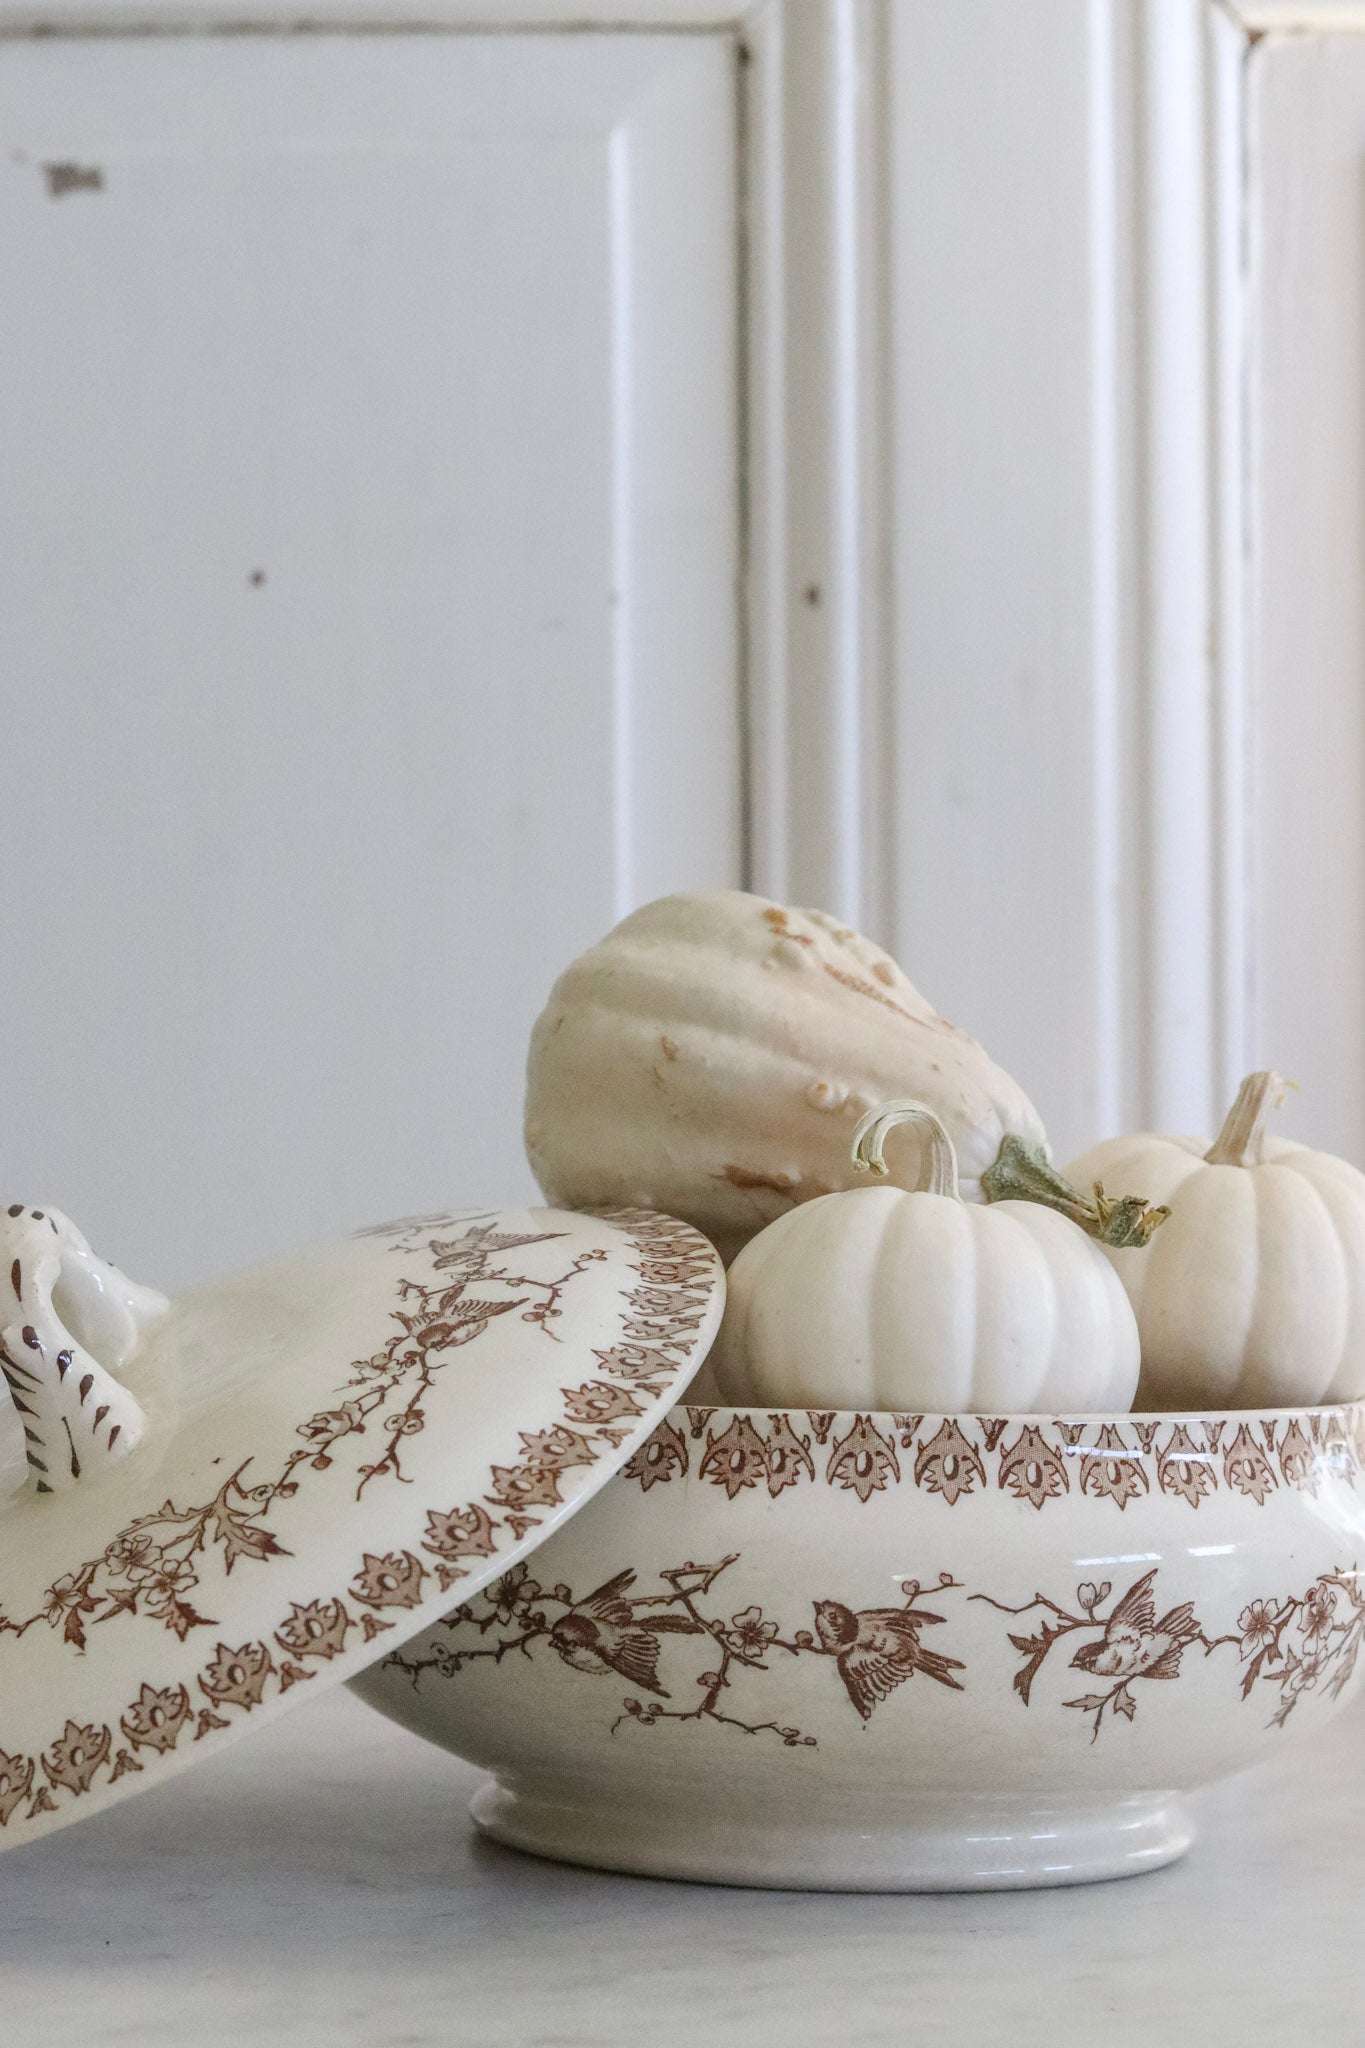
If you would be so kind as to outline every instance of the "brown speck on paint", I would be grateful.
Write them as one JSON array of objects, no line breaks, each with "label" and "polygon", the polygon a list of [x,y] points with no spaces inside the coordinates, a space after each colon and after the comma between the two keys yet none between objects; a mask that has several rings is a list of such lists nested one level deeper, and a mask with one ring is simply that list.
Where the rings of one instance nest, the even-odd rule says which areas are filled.
[{"label": "brown speck on paint", "polygon": [[20,1260],[16,1258],[12,1263],[11,1274],[11,1284],[16,1298],[22,1298],[22,1272]]},{"label": "brown speck on paint", "polygon": [[669,1036],[663,1035],[660,1040],[660,1045],[666,1059],[671,1062],[676,1061],[679,1056],[679,1049],[676,1042]]},{"label": "brown speck on paint", "polygon": [[803,603],[812,608],[818,608],[822,601],[822,590],[820,585],[814,581],[806,585],[802,593]]},{"label": "brown speck on paint", "polygon": [[251,587],[258,588],[264,585],[266,581],[266,573],[264,569],[256,568],[250,572],[247,580]]},{"label": "brown speck on paint", "polygon": [[44,162],[42,168],[47,184],[48,195],[55,200],[77,191],[99,191],[104,189],[104,175],[101,167],[94,165],[84,165],[71,161]]}]

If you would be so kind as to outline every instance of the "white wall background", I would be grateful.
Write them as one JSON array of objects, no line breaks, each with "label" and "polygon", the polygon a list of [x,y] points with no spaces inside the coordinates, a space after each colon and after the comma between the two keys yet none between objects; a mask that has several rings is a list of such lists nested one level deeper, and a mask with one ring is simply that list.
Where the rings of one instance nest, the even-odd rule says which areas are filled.
[{"label": "white wall background", "polygon": [[1360,386],[1365,238],[1365,10],[1350,4],[1200,0],[622,0],[599,25],[582,5],[510,0],[330,0],[306,34],[211,0],[0,0],[0,684],[5,710],[3,1184],[70,1209],[111,1253],[163,1283],[382,1211],[518,1194],[521,1045],[553,972],[628,906],[666,887],[739,881],[835,908],[891,942],[930,997],[981,1035],[1038,1099],[1061,1156],[1124,1124],[1209,1129],[1245,1066],[1275,1063],[1302,1084],[1285,1124],[1365,1162],[1365,528]]}]

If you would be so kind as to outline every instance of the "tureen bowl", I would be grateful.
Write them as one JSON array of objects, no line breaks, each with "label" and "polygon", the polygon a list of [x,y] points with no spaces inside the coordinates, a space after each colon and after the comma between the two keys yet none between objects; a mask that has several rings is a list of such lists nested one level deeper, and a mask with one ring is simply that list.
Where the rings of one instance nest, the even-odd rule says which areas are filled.
[{"label": "tureen bowl", "polygon": [[1193,1839],[1184,1794],[1309,1739],[1356,1689],[1365,1612],[1365,1403],[1312,1410],[1065,1418],[675,1408],[596,1497],[529,1557],[352,1682],[371,1705],[492,1774],[472,1804],[477,1826],[503,1843],[559,1859],[669,1877],[777,1887],[926,1890],[1054,1885],[1139,1873],[1176,1859]]}]

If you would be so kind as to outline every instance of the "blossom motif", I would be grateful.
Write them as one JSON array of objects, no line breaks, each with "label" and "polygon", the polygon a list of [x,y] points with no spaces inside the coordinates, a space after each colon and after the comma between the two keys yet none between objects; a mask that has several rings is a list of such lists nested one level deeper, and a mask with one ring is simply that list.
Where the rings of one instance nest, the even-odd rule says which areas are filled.
[{"label": "blossom motif", "polygon": [[426,1567],[408,1551],[380,1555],[364,1553],[361,1570],[356,1574],[353,1584],[356,1597],[368,1605],[381,1608],[390,1606],[411,1607],[420,1603]]},{"label": "blossom motif", "polygon": [[135,1748],[146,1747],[163,1752],[174,1748],[183,1729],[190,1720],[192,1711],[188,1693],[184,1687],[158,1689],[144,1683],[137,1701],[121,1716],[121,1727]]},{"label": "blossom motif", "polygon": [[1315,1643],[1325,1638],[1331,1629],[1336,1615],[1337,1597],[1336,1590],[1319,1579],[1306,1595],[1298,1617],[1298,1626],[1308,1643]]},{"label": "blossom motif", "polygon": [[776,1624],[765,1620],[760,1606],[752,1606],[732,1616],[730,1629],[724,1632],[722,1640],[736,1655],[748,1660],[759,1659],[777,1637],[778,1629]]},{"label": "blossom motif", "polygon": [[123,1573],[131,1573],[148,1562],[154,1547],[154,1541],[150,1532],[134,1527],[125,1530],[110,1543],[104,1554],[105,1560],[112,1571]]},{"label": "blossom motif", "polygon": [[270,1651],[262,1642],[249,1642],[234,1650],[222,1643],[218,1644],[216,1654],[198,1681],[202,1690],[213,1703],[237,1705],[248,1711],[262,1699],[266,1682],[273,1667]]},{"label": "blossom motif", "polygon": [[1236,1621],[1240,1637],[1240,1656],[1244,1662],[1270,1647],[1275,1641],[1280,1617],[1264,1599],[1255,1599],[1242,1609]]},{"label": "blossom motif", "polygon": [[501,1625],[507,1625],[525,1615],[541,1597],[541,1587],[530,1577],[525,1563],[519,1563],[501,1576],[485,1590],[484,1598],[492,1614]]},{"label": "blossom motif", "polygon": [[72,1574],[66,1574],[55,1580],[45,1591],[42,1603],[42,1610],[49,1624],[54,1628],[60,1625],[67,1614],[88,1604],[88,1594],[85,1586]]},{"label": "blossom motif", "polygon": [[136,1568],[129,1573],[130,1580],[141,1588],[147,1612],[160,1618],[182,1603],[199,1582],[188,1559],[162,1553],[153,1562]]},{"label": "blossom motif", "polygon": [[1320,1654],[1312,1654],[1296,1660],[1292,1663],[1284,1681],[1283,1690],[1284,1697],[1290,1701],[1315,1688],[1324,1667],[1325,1661]]},{"label": "blossom motif", "polygon": [[68,1719],[63,1734],[42,1757],[43,1768],[52,1786],[64,1788],[76,1794],[87,1792],[99,1770],[109,1758],[113,1740],[109,1728],[80,1725]]},{"label": "blossom motif", "polygon": [[297,1426],[296,1434],[311,1442],[331,1443],[348,1434],[363,1431],[365,1411],[355,1399],[342,1403],[336,1410],[318,1412]]},{"label": "blossom motif", "polygon": [[343,1603],[315,1600],[306,1604],[292,1603],[289,1616],[276,1632],[276,1639],[287,1652],[298,1657],[312,1656],[329,1661],[342,1652],[346,1634],[352,1622]]}]

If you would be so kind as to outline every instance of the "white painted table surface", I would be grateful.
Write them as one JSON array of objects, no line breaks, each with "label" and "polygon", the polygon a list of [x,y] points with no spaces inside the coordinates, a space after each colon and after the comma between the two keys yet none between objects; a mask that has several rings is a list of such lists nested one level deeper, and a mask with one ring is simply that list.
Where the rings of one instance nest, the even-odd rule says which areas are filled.
[{"label": "white painted table surface", "polygon": [[644,1881],[541,1863],[478,1840],[465,1813],[478,1774],[391,1726],[347,1694],[334,1694],[165,1787],[0,1862],[0,2039],[7,2048],[263,2048],[514,2048],[644,2047],[939,2042],[1075,2048],[1359,2041],[1365,1963],[1365,1713],[1350,1713],[1327,1734],[1308,1768],[1272,1765],[1197,1800],[1202,1836],[1183,1865],[1135,1880],[1054,1892],[923,1897],[762,1893]]}]

